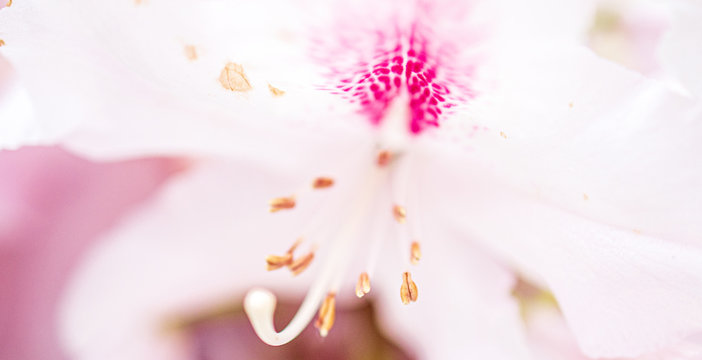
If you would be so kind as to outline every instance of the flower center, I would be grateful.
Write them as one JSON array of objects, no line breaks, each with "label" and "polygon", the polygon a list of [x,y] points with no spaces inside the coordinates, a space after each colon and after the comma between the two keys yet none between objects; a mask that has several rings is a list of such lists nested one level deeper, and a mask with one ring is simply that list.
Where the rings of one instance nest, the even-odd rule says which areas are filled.
[{"label": "flower center", "polygon": [[[386,229],[388,225],[396,228],[400,257],[406,269],[398,269],[401,303],[408,304],[417,300],[418,290],[408,269],[420,260],[421,254],[419,242],[412,240],[410,223],[415,215],[407,212],[409,168],[411,159],[406,130],[401,137],[395,129],[408,116],[404,98],[399,98],[387,108],[379,134],[379,143],[382,147],[363,154],[362,170],[352,191],[346,193],[346,198],[339,199],[340,208],[344,216],[321,220],[320,225],[331,227],[320,238],[325,240],[318,244],[312,243],[308,252],[298,255],[297,250],[308,238],[300,238],[283,254],[271,255],[266,258],[267,270],[288,269],[294,276],[302,273],[314,260],[317,249],[324,250],[323,263],[298,312],[285,329],[278,333],[272,323],[277,298],[269,291],[264,289],[253,289],[247,294],[244,307],[256,332],[263,341],[271,345],[282,345],[294,339],[311,321],[318,312],[315,324],[321,336],[326,336],[333,326],[335,318],[336,296],[340,291],[350,259],[360,258],[368,260],[359,276],[354,293],[360,298],[371,292],[371,281],[385,236],[378,229]],[[325,191],[336,186],[336,179],[323,176],[313,179],[307,189],[295,195],[273,199],[270,203],[270,212],[291,211],[296,207],[298,199],[303,202],[311,191]],[[366,244],[369,255],[363,257],[353,256],[358,252],[359,244]],[[381,213],[373,212],[375,204],[379,206]],[[321,216],[331,216],[332,212],[326,211]]]},{"label": "flower center", "polygon": [[[431,47],[427,37],[423,35],[419,25],[413,25],[406,35],[400,34],[386,34],[379,32],[374,34],[377,44],[371,59],[354,64],[352,68],[334,69],[331,74],[338,82],[332,92],[338,94],[353,103],[358,104],[362,113],[367,115],[373,124],[379,124],[385,117],[386,112],[393,101],[404,94],[408,94],[405,105],[409,110],[409,115],[404,126],[412,134],[418,134],[428,128],[439,126],[441,115],[468,97],[472,97],[471,92],[453,81],[448,71],[449,51],[444,47]],[[388,41],[388,37],[396,37],[398,41]],[[455,92],[450,88],[457,88]]]}]

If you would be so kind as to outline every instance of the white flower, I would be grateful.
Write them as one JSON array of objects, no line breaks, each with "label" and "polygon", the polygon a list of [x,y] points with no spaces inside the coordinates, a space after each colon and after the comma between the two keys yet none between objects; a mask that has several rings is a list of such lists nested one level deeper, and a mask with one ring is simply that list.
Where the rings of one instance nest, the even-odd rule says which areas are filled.
[{"label": "white flower", "polygon": [[[172,343],[158,331],[163,318],[260,283],[299,292],[305,285],[274,274],[263,275],[257,250],[282,254],[300,235],[318,253],[308,272],[317,276],[299,315],[281,335],[274,333],[264,310],[271,310],[269,294],[255,291],[247,304],[260,336],[275,345],[290,340],[311,320],[327,293],[352,293],[358,274],[368,271],[389,332],[417,346],[426,358],[528,358],[521,321],[510,293],[517,272],[552,291],[584,354],[594,357],[636,356],[669,346],[702,329],[701,168],[699,163],[702,103],[595,56],[578,44],[591,12],[589,3],[553,1],[438,2],[236,2],[149,1],[104,3],[24,1],[0,12],[1,52],[13,62],[34,103],[35,121],[3,124],[20,130],[4,146],[36,142],[58,142],[77,152],[100,158],[163,154],[208,157],[164,192],[163,196],[95,249],[69,290],[62,324],[70,352],[78,358],[161,358],[174,356]],[[295,192],[296,210],[270,215],[256,207],[322,175],[334,179],[332,189]],[[415,304],[402,308],[398,291],[410,267],[420,294]],[[411,242],[420,241],[424,255],[418,268],[408,265]],[[381,151],[389,151],[397,160],[382,168],[375,164]],[[393,204],[406,208],[406,223],[400,225],[392,217]],[[414,300],[413,291],[405,289],[402,301]]]}]

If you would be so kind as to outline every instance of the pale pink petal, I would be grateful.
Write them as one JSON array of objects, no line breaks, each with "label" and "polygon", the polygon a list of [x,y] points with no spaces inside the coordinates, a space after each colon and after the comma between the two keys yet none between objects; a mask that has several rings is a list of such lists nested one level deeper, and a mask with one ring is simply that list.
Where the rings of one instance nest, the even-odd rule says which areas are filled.
[{"label": "pale pink petal", "polygon": [[702,25],[699,20],[702,16],[702,5],[698,1],[688,0],[673,0],[665,3],[669,6],[671,16],[669,29],[662,40],[659,50],[659,54],[665,70],[671,75],[691,94],[698,97],[702,96],[702,74],[699,65],[702,61],[702,52],[699,45],[702,41]]},{"label": "pale pink petal", "polygon": [[[584,353],[592,357],[636,356],[662,349],[702,329],[702,274],[701,249],[662,239],[627,228],[612,226],[564,209],[545,204],[533,195],[521,193],[488,176],[486,169],[477,164],[459,168],[448,153],[425,162],[424,196],[437,207],[441,205],[444,216],[436,218],[451,226],[458,226],[467,238],[480,242],[524,273],[553,292]],[[462,189],[453,193],[455,197],[443,198],[447,189]]]},{"label": "pale pink petal", "polygon": [[178,162],[165,159],[146,159],[126,162],[98,164],[75,157],[58,148],[26,148],[13,152],[0,152],[0,214],[0,359],[65,359],[59,343],[56,324],[57,304],[70,273],[83,254],[99,234],[111,227],[125,214],[146,198],[169,176],[179,168]]},{"label": "pale pink petal", "polygon": [[392,247],[384,253],[382,270],[378,274],[378,280],[370,295],[381,300],[379,313],[385,330],[397,341],[415,349],[422,359],[456,359],[460,358],[483,359],[531,359],[524,336],[524,328],[515,299],[511,295],[515,280],[513,273],[499,264],[487,253],[459,233],[438,224],[427,223],[426,234],[422,241],[422,258],[418,265],[409,269],[418,287],[418,301],[405,306],[401,304],[400,293],[403,267],[392,260],[397,257],[398,249]]},{"label": "pale pink petal", "polygon": [[535,359],[544,360],[587,360],[580,350],[561,313],[554,307],[539,307],[530,311],[526,320],[527,336],[530,348]]},{"label": "pale pink petal", "polygon": [[5,144],[5,147],[14,148],[21,144],[32,143],[36,143],[42,136],[34,131],[36,127],[32,124],[34,120],[31,101],[27,92],[20,84],[12,67],[4,57],[0,56],[0,119],[4,119],[0,122],[0,144]]},{"label": "pale pink petal", "polygon": [[[502,68],[504,87],[476,100],[463,120],[446,126],[440,139],[452,141],[464,148],[464,157],[456,162],[476,161],[483,164],[484,168],[540,201],[562,208],[603,223],[672,241],[700,244],[702,208],[702,169],[697,160],[697,154],[702,153],[702,104],[676,94],[657,82],[596,57],[584,49],[563,50],[558,53],[551,52],[547,61],[524,55],[521,65]],[[467,137],[456,137],[457,132],[467,133]],[[535,49],[544,53],[548,49]]]},{"label": "pale pink petal", "polygon": [[[172,359],[183,344],[176,334],[165,330],[167,324],[222,303],[242,301],[244,293],[254,286],[269,286],[274,292],[297,296],[304,294],[318,266],[316,261],[300,276],[294,277],[284,269],[269,273],[264,269],[266,255],[284,253],[301,234],[319,200],[316,194],[300,200],[294,211],[269,214],[267,204],[271,198],[289,193],[291,184],[304,184],[308,179],[292,177],[285,172],[262,169],[256,165],[222,160],[196,164],[181,178],[168,185],[155,201],[133,216],[91,251],[76,272],[64,298],[61,326],[65,346],[74,359]],[[310,244],[302,243],[301,250],[305,251]]]},{"label": "pale pink petal", "polygon": [[[315,91],[318,75],[311,63],[299,60],[305,53],[305,40],[300,32],[302,8],[280,1],[237,3],[223,2],[123,1],[101,5],[90,1],[55,2],[38,0],[18,2],[0,12],[1,36],[5,43],[0,52],[11,61],[35,104],[36,120],[25,124],[22,134],[37,134],[33,141],[64,141],[74,149],[95,156],[127,156],[145,153],[214,153],[265,157],[273,149],[278,149],[280,156],[300,150],[289,139],[326,145],[331,133],[339,142],[339,132],[349,135],[355,131],[346,127],[350,122],[334,119],[354,119],[354,113],[339,99],[324,92]],[[247,82],[225,88],[218,79],[229,62],[240,65]],[[229,77],[241,80],[238,70]],[[286,93],[280,96],[269,85]],[[17,145],[18,141],[2,146]]]},{"label": "pale pink petal", "polygon": [[[15,65],[37,108],[36,121],[25,122],[21,134],[36,134],[33,141],[65,141],[72,149],[96,156],[128,156],[143,153],[181,153],[186,152],[240,154],[244,148],[255,154],[290,148],[290,137],[311,143],[324,135],[348,134],[361,123],[349,102],[318,87],[329,84],[321,74],[329,71],[331,64],[315,62],[309,54],[315,36],[336,40],[342,28],[334,18],[356,19],[354,33],[365,37],[362,26],[370,24],[380,33],[386,33],[394,22],[402,26],[412,21],[432,29],[433,49],[481,54],[484,45],[476,44],[476,38],[495,38],[498,44],[487,46],[510,47],[531,41],[544,42],[553,45],[579,37],[591,15],[591,1],[560,2],[545,0],[527,4],[517,1],[463,3],[452,0],[408,6],[401,2],[353,6],[337,2],[308,2],[294,5],[277,1],[246,3],[171,1],[124,1],[107,5],[84,1],[58,3],[38,0],[18,3],[0,13],[5,28],[1,34],[7,43],[1,50]],[[241,65],[251,86],[232,91],[224,89],[217,79],[228,61]],[[465,70],[476,66],[472,56],[446,60],[444,65],[455,64],[452,76],[465,88]],[[348,63],[362,63],[374,49],[367,45],[340,52]],[[285,91],[285,95],[278,97],[269,85]],[[375,38],[368,37],[358,44],[371,44]],[[51,52],[51,62],[38,55]],[[324,53],[333,56],[335,49],[327,47]],[[287,130],[284,134],[276,130],[282,126]],[[265,147],[259,139],[267,139]],[[315,136],[322,129],[329,131]],[[347,7],[358,11],[347,12]]]}]

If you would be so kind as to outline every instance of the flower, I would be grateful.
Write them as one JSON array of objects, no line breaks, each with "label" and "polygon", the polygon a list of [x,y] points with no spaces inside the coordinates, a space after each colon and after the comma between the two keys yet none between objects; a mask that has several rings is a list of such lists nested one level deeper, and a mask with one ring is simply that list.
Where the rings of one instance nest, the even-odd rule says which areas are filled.
[{"label": "flower", "polygon": [[[256,331],[269,343],[280,344],[290,340],[312,319],[323,302],[318,323],[322,335],[332,328],[334,298],[357,283],[344,288],[344,270],[367,271],[390,333],[417,346],[424,357],[524,358],[529,352],[512,292],[517,272],[552,291],[582,351],[589,357],[633,357],[671,346],[702,329],[702,253],[699,248],[700,168],[693,157],[699,152],[702,106],[698,100],[599,58],[578,44],[591,13],[589,2],[459,2],[365,3],[311,2],[303,6],[269,1],[242,4],[149,1],[134,3],[22,3],[1,11],[3,54],[12,60],[35,104],[37,122],[25,124],[15,141],[58,141],[75,151],[102,158],[162,153],[216,158],[204,161],[97,248],[78,273],[66,299],[63,326],[67,347],[77,358],[134,357],[155,358],[173,356],[176,345],[157,330],[163,318],[247,289],[255,283],[272,284],[251,253],[276,252],[268,266],[304,269],[309,258],[287,249],[301,233],[320,248],[307,272],[319,274],[297,316],[282,333],[276,333],[269,318],[274,299],[261,289],[249,294],[246,303]],[[332,188],[289,193],[296,184],[316,183],[320,177],[333,179]],[[300,292],[302,283],[278,276],[274,288]],[[307,232],[299,225],[324,206],[320,223]],[[421,242],[420,267],[409,264],[414,240]],[[254,207],[282,195],[271,203],[278,214],[265,214]],[[363,234],[371,213],[378,230]],[[384,167],[385,151],[397,160]],[[388,237],[397,237],[400,246],[389,245]],[[382,236],[387,228],[398,234]],[[53,54],[49,61],[38,52]]]}]

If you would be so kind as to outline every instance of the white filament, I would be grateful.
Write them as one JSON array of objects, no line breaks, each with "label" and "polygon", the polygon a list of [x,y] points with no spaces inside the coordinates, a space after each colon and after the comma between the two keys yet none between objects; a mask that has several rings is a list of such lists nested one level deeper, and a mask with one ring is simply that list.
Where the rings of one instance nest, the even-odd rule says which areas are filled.
[{"label": "white filament", "polygon": [[278,332],[274,328],[273,317],[277,301],[274,295],[266,289],[256,288],[249,291],[244,302],[244,309],[257,335],[266,343],[273,346],[283,345],[291,341],[302,332],[313,318],[329,289],[337,290],[350,256],[352,246],[355,242],[358,229],[368,211],[369,205],[376,195],[382,176],[387,172],[375,166],[372,161],[368,161],[372,164],[369,176],[365,177],[365,183],[361,189],[360,196],[353,196],[350,215],[339,232],[339,236],[330,244],[331,248],[319,275],[311,287],[298,311],[288,325],[282,331]]}]

